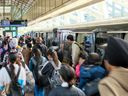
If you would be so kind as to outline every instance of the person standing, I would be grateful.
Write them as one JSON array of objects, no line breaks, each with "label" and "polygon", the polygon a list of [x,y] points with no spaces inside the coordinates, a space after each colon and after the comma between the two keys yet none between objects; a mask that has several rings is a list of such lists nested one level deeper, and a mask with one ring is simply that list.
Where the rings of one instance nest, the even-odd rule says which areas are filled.
[{"label": "person standing", "polygon": [[32,49],[37,48],[41,51],[42,55],[43,56],[47,58],[47,46],[41,42],[43,42],[43,41],[41,37],[37,37],[36,40],[36,44],[32,47],[34,48]]},{"label": "person standing", "polygon": [[61,86],[59,86],[52,90],[48,96],[87,96],[83,93],[85,92],[83,92],[78,88],[74,86],[75,71],[74,70],[72,67],[66,64],[62,64],[62,65],[59,71],[60,75],[60,79],[61,78],[63,82],[62,82]]},{"label": "person standing", "polygon": [[30,43],[25,44],[28,46],[24,47],[23,48],[22,52],[24,59],[24,60],[27,66],[29,66],[29,62],[31,57],[32,57],[32,44]]},{"label": "person standing", "polygon": [[[16,65],[17,55],[13,53],[10,53],[9,56],[9,62],[11,62],[7,65],[7,69],[6,67],[2,67],[2,69],[0,71],[0,96],[18,96],[18,95],[12,95],[14,91],[17,91],[17,89],[13,91],[11,90],[11,93],[9,89],[8,91],[7,89],[9,88],[9,87],[12,82],[15,83],[12,81],[10,80],[16,80],[13,78],[16,78],[17,76],[18,80],[16,81],[15,82],[19,81],[17,82],[19,83],[21,90],[22,88],[22,95],[23,96],[24,96],[24,89],[26,82],[26,74],[25,70],[21,65],[20,67],[17,63]],[[7,92],[9,91],[10,93],[9,94]],[[18,74],[19,72],[19,76]],[[19,96],[20,96],[21,96],[20,94]]]},{"label": "person standing", "polygon": [[108,40],[108,44],[105,50],[105,55],[104,60],[105,66],[106,68],[109,72],[108,76],[101,81],[99,85],[100,95],[103,96],[128,96],[128,42],[125,41],[121,39],[112,37],[109,37]]},{"label": "person standing", "polygon": [[75,40],[74,39],[73,35],[68,35],[67,38],[68,43],[71,44],[72,48],[70,49],[72,50],[71,54],[72,64],[71,64],[75,69],[75,67],[78,63],[80,50],[79,46],[77,45]]},{"label": "person standing", "polygon": [[41,84],[42,79],[41,81],[39,78],[38,70],[39,71],[40,70],[40,66],[41,66],[48,60],[43,56],[42,55],[39,49],[38,48],[34,48],[32,51],[34,56],[32,57],[31,58],[29,64],[29,68],[30,70],[33,74],[35,81],[34,94],[34,96],[44,96],[44,88]]},{"label": "person standing", "polygon": [[47,54],[48,58],[48,61],[45,67],[45,69],[44,67],[41,71],[42,75],[47,75],[48,79],[48,83],[49,82],[45,87],[44,89],[45,91],[45,96],[49,96],[48,95],[51,90],[52,89],[53,89],[58,86],[61,85],[62,82],[60,78],[59,79],[60,74],[59,76],[58,71],[61,67],[61,63],[58,58],[57,53],[51,46],[48,50]]},{"label": "person standing", "polygon": [[[84,62],[83,63],[80,68],[80,77],[79,88],[82,89],[87,96],[97,96],[99,93],[98,89],[98,85],[100,80],[105,77],[105,73],[106,73],[105,69],[101,67],[101,65],[99,63],[100,59],[98,54],[96,53],[90,53],[88,57],[88,60],[86,59],[88,61]],[[82,54],[80,57],[83,58]]]}]

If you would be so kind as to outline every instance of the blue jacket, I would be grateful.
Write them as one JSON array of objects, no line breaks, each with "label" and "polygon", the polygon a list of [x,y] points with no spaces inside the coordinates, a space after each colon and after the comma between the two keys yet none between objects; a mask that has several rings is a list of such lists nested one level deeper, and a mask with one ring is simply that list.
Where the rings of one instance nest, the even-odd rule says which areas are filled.
[{"label": "blue jacket", "polygon": [[103,78],[105,76],[105,72],[106,73],[104,68],[103,68],[99,65],[81,65],[80,70],[80,79],[79,88],[82,89],[86,84],[87,83],[98,78]]}]

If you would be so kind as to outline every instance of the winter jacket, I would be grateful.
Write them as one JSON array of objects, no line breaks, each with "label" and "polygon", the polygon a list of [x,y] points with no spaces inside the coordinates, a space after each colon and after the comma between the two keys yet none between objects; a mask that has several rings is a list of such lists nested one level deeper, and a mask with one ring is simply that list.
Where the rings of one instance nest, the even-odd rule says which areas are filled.
[{"label": "winter jacket", "polygon": [[79,47],[76,43],[75,45],[76,42],[74,41],[72,44],[72,55],[71,53],[72,58],[72,62],[75,67],[78,62],[79,58],[80,47],[79,49]]},{"label": "winter jacket", "polygon": [[82,65],[80,68],[80,79],[79,88],[81,89],[89,82],[94,80],[98,78],[103,78],[105,75],[105,69],[98,65]]},{"label": "winter jacket", "polygon": [[76,72],[76,75],[79,79],[80,75],[80,68],[81,64],[77,64],[75,72]]}]

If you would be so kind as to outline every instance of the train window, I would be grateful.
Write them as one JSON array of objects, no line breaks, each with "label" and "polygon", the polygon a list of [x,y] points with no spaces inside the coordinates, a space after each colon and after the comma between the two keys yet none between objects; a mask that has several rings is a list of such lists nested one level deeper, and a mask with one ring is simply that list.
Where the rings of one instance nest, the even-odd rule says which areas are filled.
[{"label": "train window", "polygon": [[99,44],[103,44],[107,42],[107,38],[96,38],[96,39],[95,43],[101,45]]},{"label": "train window", "polygon": [[43,33],[41,33],[41,37],[43,37]]},{"label": "train window", "polygon": [[37,32],[36,34],[36,38],[38,36]]},{"label": "train window", "polygon": [[40,33],[38,33],[38,37],[40,37]]}]

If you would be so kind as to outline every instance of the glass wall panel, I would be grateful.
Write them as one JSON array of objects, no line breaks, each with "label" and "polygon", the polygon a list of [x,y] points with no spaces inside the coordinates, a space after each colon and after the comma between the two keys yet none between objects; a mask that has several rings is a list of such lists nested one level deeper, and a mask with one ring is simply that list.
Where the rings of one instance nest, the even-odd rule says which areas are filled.
[{"label": "glass wall panel", "polygon": [[[34,18],[33,18],[34,20],[37,16],[36,11],[38,10],[33,10]],[[34,9],[36,9],[36,5],[34,5]]]},{"label": "glass wall panel", "polygon": [[46,12],[48,12],[50,8],[49,7],[50,1],[48,0],[46,0]]},{"label": "glass wall panel", "polygon": [[56,7],[61,5],[63,2],[62,0],[56,0]]},{"label": "glass wall panel", "polygon": [[33,5],[30,10],[26,13],[24,17],[26,16],[26,17],[30,19],[30,18],[32,19],[30,20],[35,19],[49,11],[52,10],[57,7],[62,5],[62,4],[67,2],[71,0],[37,0],[37,2],[36,0],[34,4],[33,2]]},{"label": "glass wall panel", "polygon": [[50,0],[50,10],[54,9],[55,8],[55,4],[56,0]]},{"label": "glass wall panel", "polygon": [[42,13],[42,0],[38,0],[38,15],[39,17]]},{"label": "glass wall panel", "polygon": [[69,0],[63,0],[63,4],[64,3],[68,1],[71,1]]},{"label": "glass wall panel", "polygon": [[42,0],[42,13],[43,15],[46,11],[46,7],[44,6],[46,6],[45,1],[46,0]]},{"label": "glass wall panel", "polygon": [[39,14],[38,3],[39,2],[36,2],[35,7],[36,11],[35,9],[36,19],[39,15],[38,12]]}]

